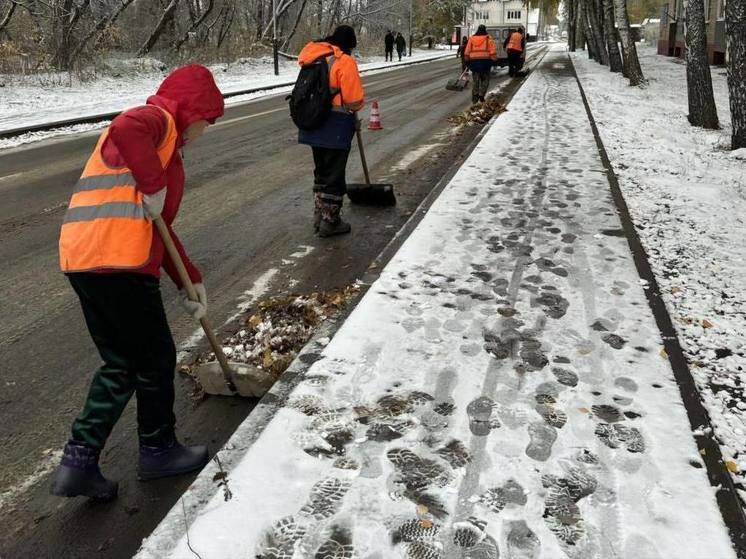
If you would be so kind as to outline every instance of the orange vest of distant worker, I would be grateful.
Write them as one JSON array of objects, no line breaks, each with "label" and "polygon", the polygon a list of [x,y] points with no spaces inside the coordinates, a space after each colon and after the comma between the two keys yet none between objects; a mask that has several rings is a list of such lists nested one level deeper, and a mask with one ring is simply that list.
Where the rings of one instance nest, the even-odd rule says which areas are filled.
[{"label": "orange vest of distant worker", "polygon": [[497,60],[497,54],[496,45],[494,39],[489,35],[474,35],[469,38],[465,51],[465,57],[470,60],[483,59],[488,59]]},{"label": "orange vest of distant worker", "polygon": [[[147,264],[150,258],[153,231],[151,222],[147,219],[143,204],[143,194],[137,190],[135,180],[129,168],[112,168],[105,163],[102,154],[102,149],[108,136],[108,128],[100,137],[95,149],[74,189],[63,223],[59,242],[60,266],[63,272],[79,272],[103,269],[137,269]],[[167,131],[157,150],[162,166],[167,166],[175,150],[178,136],[174,119],[168,112],[162,111],[167,121]]]},{"label": "orange vest of distant worker", "polygon": [[523,42],[523,37],[521,33],[517,32],[513,32],[510,36],[509,43],[508,41],[507,49],[517,51],[523,51],[522,40]]}]

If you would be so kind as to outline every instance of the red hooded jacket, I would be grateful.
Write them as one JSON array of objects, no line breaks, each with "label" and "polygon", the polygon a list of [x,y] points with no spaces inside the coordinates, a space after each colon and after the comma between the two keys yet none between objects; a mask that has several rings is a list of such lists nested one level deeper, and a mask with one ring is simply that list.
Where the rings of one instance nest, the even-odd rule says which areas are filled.
[{"label": "red hooded jacket", "polygon": [[[200,272],[191,262],[171,226],[176,217],[184,192],[185,178],[182,160],[178,150],[183,146],[182,134],[189,125],[201,119],[212,123],[224,113],[223,97],[208,69],[201,65],[191,64],[173,71],[163,82],[155,95],[148,98],[147,105],[128,110],[116,117],[109,126],[109,136],[102,149],[103,157],[107,164],[118,167],[125,166],[129,168],[136,180],[137,188],[145,194],[151,194],[166,186],[167,190],[162,216],[171,231],[172,236],[194,284],[202,281]],[[150,259],[147,265],[133,272],[159,277],[162,266],[178,287],[182,287],[174,264],[165,252],[163,242],[154,227]],[[157,148],[166,132],[166,119],[158,108],[166,110],[174,117],[179,135],[177,149],[167,167],[163,168],[158,156]],[[119,270],[104,270],[105,273],[122,272]]]}]

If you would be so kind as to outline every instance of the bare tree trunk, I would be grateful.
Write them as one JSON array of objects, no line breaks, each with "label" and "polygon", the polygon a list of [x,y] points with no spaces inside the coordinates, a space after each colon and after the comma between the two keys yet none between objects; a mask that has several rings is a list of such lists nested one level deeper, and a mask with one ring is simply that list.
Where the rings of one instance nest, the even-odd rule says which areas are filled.
[{"label": "bare tree trunk", "polygon": [[726,4],[726,31],[729,54],[728,71],[728,80],[732,128],[732,149],[746,148],[746,0],[729,0]]},{"label": "bare tree trunk", "polygon": [[2,36],[3,30],[7,27],[13,16],[18,4],[15,0],[11,0],[9,8],[5,16],[0,21],[0,36]]},{"label": "bare tree trunk", "polygon": [[605,33],[609,59],[609,64],[611,72],[620,73],[623,69],[623,64],[619,48],[617,33],[614,22],[614,13],[613,0],[603,0],[603,9]]},{"label": "bare tree trunk", "polygon": [[235,5],[228,9],[224,18],[218,31],[217,48],[219,49],[227,36],[232,26],[234,19],[236,10]]},{"label": "bare tree trunk", "polygon": [[53,8],[51,14],[53,31],[54,51],[54,56],[51,63],[57,68],[66,70],[70,68],[70,55],[74,48],[73,45],[74,29],[82,16],[89,8],[90,0],[85,0],[79,5],[71,0],[63,0],[50,6]]},{"label": "bare tree trunk", "polygon": [[568,0],[567,17],[568,49],[569,47],[570,52],[575,52],[577,46],[576,42],[577,36],[576,37],[577,4],[577,0]]},{"label": "bare tree trunk", "polygon": [[614,0],[615,13],[616,21],[622,45],[625,67],[625,75],[629,78],[630,85],[635,86],[642,84],[644,79],[637,54],[636,47],[631,37],[629,19],[626,0]]},{"label": "bare tree trunk", "polygon": [[281,50],[286,50],[295,34],[297,30],[298,26],[307,4],[307,0],[302,0],[302,3],[299,9],[293,26],[291,31],[283,43]]},{"label": "bare tree trunk", "polygon": [[160,19],[151,33],[149,37],[138,52],[138,56],[142,56],[150,52],[153,47],[156,43],[167,26],[173,19],[179,0],[171,0],[164,11]]},{"label": "bare tree trunk", "polygon": [[134,2],[134,0],[120,0],[121,2],[117,9],[108,16],[101,19],[88,34],[83,37],[78,43],[75,49],[70,56],[70,61],[74,62],[89,43],[94,36],[99,37],[107,28],[111,26],[128,6]]},{"label": "bare tree trunk", "polygon": [[596,60],[602,65],[607,66],[609,65],[609,58],[602,32],[602,26],[599,19],[596,0],[587,0],[586,5],[586,11],[594,43],[595,51],[598,56]]},{"label": "bare tree trunk", "polygon": [[317,0],[318,10],[317,31],[319,39],[322,37],[323,29],[323,0]]},{"label": "bare tree trunk", "polygon": [[184,43],[188,40],[189,34],[193,32],[200,27],[207,17],[212,12],[214,5],[214,0],[208,0],[208,5],[204,9],[202,13],[198,16],[194,13],[192,13],[190,7],[190,14],[195,17],[191,26],[173,46],[174,50],[178,51]]},{"label": "bare tree trunk", "polygon": [[578,14],[579,28],[584,40],[589,59],[594,59],[598,60],[598,56],[596,50],[595,45],[588,21],[588,17],[587,12],[588,8],[587,3],[588,0],[578,0]]},{"label": "bare tree trunk", "polygon": [[686,10],[686,19],[687,23],[685,35],[686,49],[686,68],[689,112],[688,119],[693,126],[700,126],[707,129],[718,129],[719,125],[712,85],[710,70],[707,58],[705,17],[703,0],[688,0]]}]

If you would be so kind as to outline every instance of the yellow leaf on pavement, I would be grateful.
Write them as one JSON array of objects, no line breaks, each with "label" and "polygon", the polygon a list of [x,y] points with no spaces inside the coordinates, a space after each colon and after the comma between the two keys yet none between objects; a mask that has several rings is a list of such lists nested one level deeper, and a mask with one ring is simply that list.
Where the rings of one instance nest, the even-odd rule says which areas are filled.
[{"label": "yellow leaf on pavement", "polygon": [[264,352],[263,357],[263,363],[262,361],[263,368],[267,369],[271,367],[273,363],[272,354],[271,349],[270,351],[269,349]]},{"label": "yellow leaf on pavement", "polygon": [[426,514],[429,510],[427,506],[423,505],[418,505],[417,508],[417,513],[421,515],[422,515]]},{"label": "yellow leaf on pavement", "polygon": [[706,329],[711,328],[714,326],[709,320],[705,319],[702,322],[702,327]]},{"label": "yellow leaf on pavement", "polygon": [[726,461],[725,464],[728,470],[732,473],[737,473],[739,470],[738,465],[733,461]]},{"label": "yellow leaf on pavement", "polygon": [[666,348],[661,348],[660,352],[660,356],[665,359],[668,359],[669,356],[668,355],[665,349]]}]

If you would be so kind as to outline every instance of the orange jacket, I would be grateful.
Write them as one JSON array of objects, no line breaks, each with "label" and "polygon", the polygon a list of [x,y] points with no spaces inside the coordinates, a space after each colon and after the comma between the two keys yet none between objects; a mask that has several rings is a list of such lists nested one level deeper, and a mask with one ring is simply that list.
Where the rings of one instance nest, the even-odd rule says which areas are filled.
[{"label": "orange jacket", "polygon": [[333,99],[333,106],[343,108],[349,111],[358,111],[364,107],[364,91],[360,74],[355,59],[337,47],[325,42],[310,42],[300,52],[298,61],[300,66],[311,63],[325,55],[329,64],[330,78],[330,88],[340,91]]},{"label": "orange jacket", "polygon": [[[124,167],[111,167],[103,160],[102,149],[110,133],[108,128],[101,136],[75,188],[65,215],[59,241],[60,268],[66,273],[107,269],[124,270],[136,270],[147,264],[150,258],[153,234],[152,223],[147,219],[143,205],[143,193],[138,189],[131,169]],[[175,151],[179,137],[174,116],[160,108],[167,121],[166,133],[157,149],[157,155],[163,168],[167,167]]]},{"label": "orange jacket", "polygon": [[493,61],[497,61],[497,51],[495,42],[492,36],[488,35],[474,35],[469,38],[465,51],[464,57],[467,61],[472,60],[485,59],[489,59]]},{"label": "orange jacket", "polygon": [[523,36],[520,32],[514,31],[510,36],[507,45],[507,49],[522,52],[523,50]]}]

